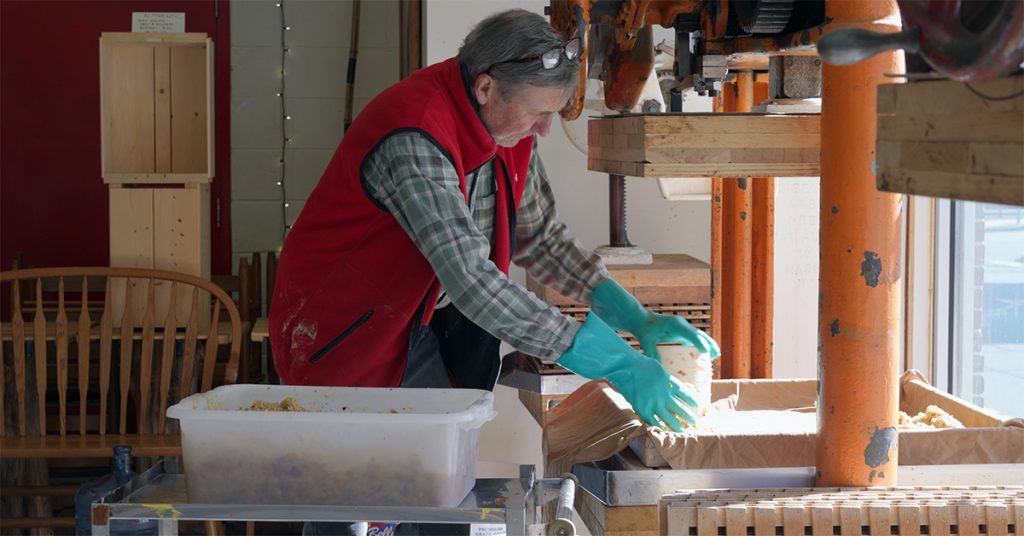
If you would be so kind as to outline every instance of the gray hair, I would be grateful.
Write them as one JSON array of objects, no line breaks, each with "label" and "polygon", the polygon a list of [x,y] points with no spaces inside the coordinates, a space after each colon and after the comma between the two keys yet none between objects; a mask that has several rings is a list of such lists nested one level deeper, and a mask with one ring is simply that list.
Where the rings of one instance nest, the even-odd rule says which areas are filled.
[{"label": "gray hair", "polygon": [[[459,52],[461,62],[472,81],[485,72],[499,81],[502,96],[508,99],[527,85],[568,89],[579,79],[580,59],[568,60],[563,54],[557,67],[545,70],[539,58],[546,52],[564,45],[565,41],[546,19],[540,15],[523,9],[514,9],[494,14],[477,24],[467,36]],[[536,61],[520,62],[512,61],[536,56]]]}]

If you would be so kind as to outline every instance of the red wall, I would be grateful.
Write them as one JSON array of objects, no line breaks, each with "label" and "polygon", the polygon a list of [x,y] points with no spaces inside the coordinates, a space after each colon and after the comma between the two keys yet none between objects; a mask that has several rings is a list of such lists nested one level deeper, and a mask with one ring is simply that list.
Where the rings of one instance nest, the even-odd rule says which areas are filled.
[{"label": "red wall", "polygon": [[0,0],[0,203],[0,269],[9,269],[16,254],[22,255],[26,264],[37,267],[85,265],[105,265],[109,263],[108,207],[107,188],[100,177],[99,38],[102,31],[131,32],[131,12],[184,12],[187,32],[206,32],[215,43],[215,149],[216,173],[211,194],[212,273],[230,273],[230,94],[228,1],[224,0],[103,1],[87,0]]}]

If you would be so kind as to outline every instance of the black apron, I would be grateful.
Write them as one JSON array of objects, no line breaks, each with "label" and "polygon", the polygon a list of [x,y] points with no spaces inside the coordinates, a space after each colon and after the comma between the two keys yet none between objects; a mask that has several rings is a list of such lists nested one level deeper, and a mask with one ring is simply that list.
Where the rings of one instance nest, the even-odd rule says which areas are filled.
[{"label": "black apron", "polygon": [[406,368],[400,387],[449,388],[453,387],[493,391],[500,369],[499,340],[468,319],[452,305],[435,310],[429,326],[420,325],[421,314],[416,315],[416,327],[411,335]]},{"label": "black apron", "polygon": [[[463,314],[452,304],[435,310],[428,328],[420,324],[427,299],[425,297],[413,319],[413,328],[410,334],[407,365],[400,387],[468,388],[492,391],[499,375],[501,365],[499,351],[501,341],[477,325]],[[516,209],[512,195],[509,194],[505,208],[508,212],[510,258],[515,249]],[[502,161],[501,168],[510,194],[513,190],[507,169]]]}]

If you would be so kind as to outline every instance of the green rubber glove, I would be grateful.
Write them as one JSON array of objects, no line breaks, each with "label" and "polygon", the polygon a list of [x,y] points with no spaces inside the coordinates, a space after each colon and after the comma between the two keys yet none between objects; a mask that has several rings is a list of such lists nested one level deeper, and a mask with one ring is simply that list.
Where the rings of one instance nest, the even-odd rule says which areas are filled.
[{"label": "green rubber glove", "polygon": [[557,359],[556,363],[578,374],[591,379],[606,379],[630,404],[643,421],[652,426],[666,426],[677,433],[683,431],[678,419],[682,419],[691,424],[695,423],[694,412],[686,406],[697,408],[698,404],[681,382],[667,372],[658,361],[646,357],[629,346],[618,334],[596,315],[590,313],[578,331],[570,348]]},{"label": "green rubber glove", "polygon": [[636,299],[613,279],[609,278],[605,280],[594,289],[592,303],[592,310],[613,328],[630,333],[637,338],[645,355],[661,360],[656,349],[658,344],[679,343],[697,348],[703,353],[708,353],[713,361],[720,356],[720,350],[717,343],[707,334],[695,328],[681,316],[659,314],[647,311]]}]

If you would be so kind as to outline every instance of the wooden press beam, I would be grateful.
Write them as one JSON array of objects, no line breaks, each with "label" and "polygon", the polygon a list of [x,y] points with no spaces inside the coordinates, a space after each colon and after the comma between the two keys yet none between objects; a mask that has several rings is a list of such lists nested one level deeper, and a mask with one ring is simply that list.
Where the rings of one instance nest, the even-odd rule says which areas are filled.
[{"label": "wooden press beam", "polygon": [[878,87],[878,170],[877,185],[880,190],[938,197],[1024,206],[1024,76],[1013,76],[986,82],[960,82],[949,80],[933,80]]},{"label": "wooden press beam", "polygon": [[[588,121],[588,170],[637,177],[753,177],[776,176],[817,176],[819,172],[820,122],[818,114],[793,114],[779,115],[744,113],[660,113],[596,118]],[[735,98],[726,91],[724,98]]]}]

